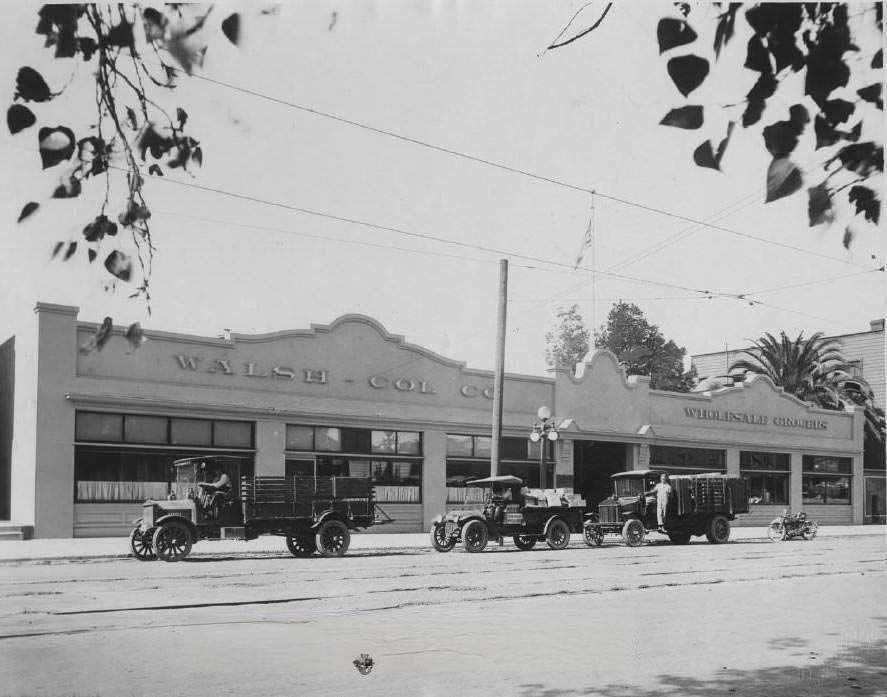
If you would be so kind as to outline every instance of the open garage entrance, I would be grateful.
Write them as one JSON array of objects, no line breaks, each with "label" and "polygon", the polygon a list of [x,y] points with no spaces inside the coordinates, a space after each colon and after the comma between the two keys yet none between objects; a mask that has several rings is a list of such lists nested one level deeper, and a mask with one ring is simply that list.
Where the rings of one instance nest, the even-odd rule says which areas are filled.
[{"label": "open garage entrance", "polygon": [[628,444],[619,442],[584,441],[578,440],[574,442],[574,491],[582,495],[591,509],[611,494],[610,474],[626,471]]}]

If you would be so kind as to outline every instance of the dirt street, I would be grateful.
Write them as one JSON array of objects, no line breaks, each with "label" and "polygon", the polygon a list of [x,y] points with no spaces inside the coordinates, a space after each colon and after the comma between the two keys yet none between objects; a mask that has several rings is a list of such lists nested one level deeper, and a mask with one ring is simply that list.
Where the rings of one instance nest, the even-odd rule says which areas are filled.
[{"label": "dirt street", "polygon": [[[338,559],[293,559],[283,552],[252,557],[199,556],[178,564],[121,560],[9,562],[0,565],[0,695],[438,695],[493,694],[542,697],[601,695],[624,697],[738,695],[781,696],[887,695],[887,537],[874,534],[779,543],[746,539],[718,547],[701,542],[682,547],[653,543],[633,550],[614,543],[590,550],[575,535],[569,549],[518,551],[510,544],[476,555],[393,549],[383,553],[358,551]],[[376,663],[370,675],[360,675],[351,661],[368,652]]]}]

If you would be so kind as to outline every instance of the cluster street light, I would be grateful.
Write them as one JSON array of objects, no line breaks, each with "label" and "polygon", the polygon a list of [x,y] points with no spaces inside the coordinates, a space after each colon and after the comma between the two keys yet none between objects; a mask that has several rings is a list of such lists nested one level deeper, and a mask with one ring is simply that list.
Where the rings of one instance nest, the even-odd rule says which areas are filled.
[{"label": "cluster street light", "polygon": [[547,489],[545,455],[545,440],[555,442],[558,438],[558,431],[551,414],[551,410],[546,406],[541,406],[537,412],[538,421],[533,425],[533,429],[529,437],[533,443],[539,443],[540,447],[540,489]]}]

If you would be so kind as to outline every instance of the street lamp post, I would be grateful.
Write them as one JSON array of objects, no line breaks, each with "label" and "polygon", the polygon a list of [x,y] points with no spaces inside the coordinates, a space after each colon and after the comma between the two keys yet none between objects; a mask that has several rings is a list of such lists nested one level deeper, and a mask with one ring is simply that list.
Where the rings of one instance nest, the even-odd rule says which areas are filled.
[{"label": "street lamp post", "polygon": [[545,441],[556,441],[558,438],[558,431],[551,414],[551,410],[546,406],[541,406],[536,413],[539,420],[533,425],[533,429],[529,436],[531,441],[540,445],[540,488],[544,489],[547,488],[547,482],[545,458]]}]

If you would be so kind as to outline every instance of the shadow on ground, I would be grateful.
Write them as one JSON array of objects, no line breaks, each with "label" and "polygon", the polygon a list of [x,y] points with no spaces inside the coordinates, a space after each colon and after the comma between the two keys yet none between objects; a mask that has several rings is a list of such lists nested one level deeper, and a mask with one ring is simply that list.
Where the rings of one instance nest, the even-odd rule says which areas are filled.
[{"label": "shadow on ground", "polygon": [[[789,665],[745,671],[723,667],[715,677],[702,678],[691,675],[666,674],[654,677],[652,685],[610,684],[577,689],[560,688],[553,684],[531,683],[520,686],[519,697],[709,697],[716,695],[743,697],[832,697],[836,695],[887,695],[887,638],[867,642],[845,643],[830,658],[810,651],[805,665]],[[771,648],[797,648],[799,643],[786,639],[771,643]],[[686,661],[689,673],[692,662]]]}]

